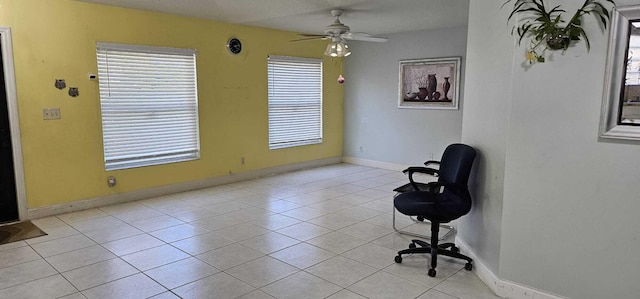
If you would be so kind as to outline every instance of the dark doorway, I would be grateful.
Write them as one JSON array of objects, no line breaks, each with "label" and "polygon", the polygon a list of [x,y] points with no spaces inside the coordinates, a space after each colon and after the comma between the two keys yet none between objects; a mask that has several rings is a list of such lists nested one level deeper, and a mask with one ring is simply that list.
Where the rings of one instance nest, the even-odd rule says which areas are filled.
[{"label": "dark doorway", "polygon": [[[15,178],[13,158],[12,144],[7,101],[7,97],[5,85],[4,62],[4,53],[0,50],[0,223],[6,222],[10,222],[19,220]],[[2,45],[0,39],[0,49]]]}]

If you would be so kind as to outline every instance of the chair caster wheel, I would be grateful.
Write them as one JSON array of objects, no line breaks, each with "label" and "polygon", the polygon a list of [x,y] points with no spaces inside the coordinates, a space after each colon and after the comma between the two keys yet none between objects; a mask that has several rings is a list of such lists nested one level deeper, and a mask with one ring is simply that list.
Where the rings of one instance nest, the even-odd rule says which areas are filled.
[{"label": "chair caster wheel", "polygon": [[421,216],[418,216],[416,217],[418,221],[423,222],[424,222],[425,218]]},{"label": "chair caster wheel", "polygon": [[399,255],[395,257],[395,262],[398,263],[402,263],[402,257]]},{"label": "chair caster wheel", "polygon": [[408,247],[411,249],[412,249],[416,248],[416,244],[414,243],[410,243]]},{"label": "chair caster wheel", "polygon": [[433,277],[437,276],[436,275],[436,270],[434,269],[429,269],[428,272],[428,276]]},{"label": "chair caster wheel", "polygon": [[469,262],[465,264],[464,269],[468,271],[471,271],[473,268],[472,263]]},{"label": "chair caster wheel", "polygon": [[460,251],[460,250],[457,246],[453,245],[451,248],[451,251],[455,253],[459,253]]}]

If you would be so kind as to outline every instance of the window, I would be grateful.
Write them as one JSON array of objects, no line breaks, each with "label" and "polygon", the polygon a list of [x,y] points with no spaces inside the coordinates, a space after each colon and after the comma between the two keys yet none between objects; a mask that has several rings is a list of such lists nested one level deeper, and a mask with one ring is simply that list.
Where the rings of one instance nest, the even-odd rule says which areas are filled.
[{"label": "window", "polygon": [[640,22],[636,21],[631,23],[631,33],[629,37],[625,82],[623,90],[622,100],[622,106],[619,118],[619,124],[636,125],[640,125],[640,57],[637,56],[640,54]]},{"label": "window", "polygon": [[269,149],[275,149],[322,143],[322,60],[279,56],[270,56],[268,60],[268,102],[269,124]]},{"label": "window", "polygon": [[98,73],[103,135],[105,170],[122,169],[199,159],[199,143],[197,97],[196,63],[195,50],[153,47],[105,43],[98,42],[97,47]]}]

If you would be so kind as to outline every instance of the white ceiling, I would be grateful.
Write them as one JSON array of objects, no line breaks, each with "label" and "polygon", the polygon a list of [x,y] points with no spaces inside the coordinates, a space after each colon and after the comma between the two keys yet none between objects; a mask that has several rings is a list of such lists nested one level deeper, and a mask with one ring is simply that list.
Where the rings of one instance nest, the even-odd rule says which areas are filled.
[{"label": "white ceiling", "polygon": [[393,33],[462,26],[467,25],[469,0],[76,0],[78,1],[124,7],[216,20],[224,22],[313,34],[323,34],[324,27],[334,21],[329,10],[339,8],[346,10],[340,20],[351,28],[351,32],[362,32],[382,36]]}]

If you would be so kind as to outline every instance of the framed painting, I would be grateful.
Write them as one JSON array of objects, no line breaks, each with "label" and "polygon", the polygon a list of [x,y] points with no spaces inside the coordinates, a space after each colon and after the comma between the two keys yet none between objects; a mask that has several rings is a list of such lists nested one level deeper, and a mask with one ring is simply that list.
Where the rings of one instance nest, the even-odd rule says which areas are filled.
[{"label": "framed painting", "polygon": [[445,57],[443,58],[437,58],[402,60],[399,63],[399,92],[398,107],[403,108],[426,109],[458,109],[460,78],[460,69],[461,57]]}]

